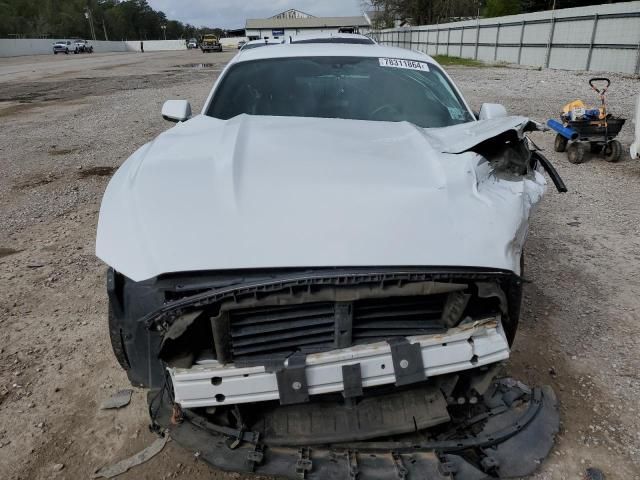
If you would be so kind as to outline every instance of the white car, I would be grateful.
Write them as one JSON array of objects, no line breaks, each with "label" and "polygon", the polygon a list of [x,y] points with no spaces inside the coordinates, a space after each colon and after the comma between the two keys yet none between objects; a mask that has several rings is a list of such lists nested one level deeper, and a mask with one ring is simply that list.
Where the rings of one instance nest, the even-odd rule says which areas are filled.
[{"label": "white car", "polygon": [[62,53],[69,54],[70,51],[74,51],[74,47],[73,43],[69,40],[61,40],[63,41],[58,41],[53,44],[53,53],[55,54]]},{"label": "white car", "polygon": [[193,38],[188,41],[187,46],[188,49],[197,49],[198,47],[198,43],[196,39],[194,38]]},{"label": "white car", "polygon": [[200,114],[192,116],[189,102],[171,99],[162,108],[163,117],[178,124],[137,150],[116,172],[103,197],[97,232],[97,254],[108,266],[109,326],[114,353],[133,384],[149,388],[149,409],[155,426],[221,469],[295,478],[328,479],[471,479],[530,475],[551,448],[559,422],[554,393],[549,387],[532,389],[515,380],[496,378],[496,366],[509,357],[519,318],[522,289],[522,258],[529,218],[545,192],[544,168],[560,190],[566,190],[553,168],[525,136],[538,125],[525,117],[509,116],[500,105],[483,104],[478,119],[448,75],[432,58],[417,52],[374,45],[308,44],[253,49],[236,56],[220,75]]}]

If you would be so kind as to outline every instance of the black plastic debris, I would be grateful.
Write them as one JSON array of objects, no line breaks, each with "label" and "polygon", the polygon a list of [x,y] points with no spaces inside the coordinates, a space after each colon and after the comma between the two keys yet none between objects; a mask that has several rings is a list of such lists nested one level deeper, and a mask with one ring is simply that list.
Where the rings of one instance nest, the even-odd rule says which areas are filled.
[{"label": "black plastic debris", "polygon": [[[451,396],[446,376],[404,388],[404,392],[369,392],[357,403],[337,398],[313,398],[304,406],[282,406],[275,402],[246,410],[236,409],[237,421],[235,425],[217,409],[215,418],[208,415],[204,409],[190,409],[180,424],[172,425],[170,389],[166,389],[156,411],[155,420],[163,428],[168,428],[173,439],[187,449],[200,452],[200,458],[222,470],[278,476],[295,479],[375,480],[420,479],[478,480],[483,479],[523,477],[533,473],[550,452],[559,428],[559,416],[555,394],[550,387],[532,388],[512,379],[494,380],[481,396],[471,385],[477,385],[471,374],[463,378],[452,376],[457,383]],[[425,421],[405,424],[392,421],[393,414],[413,416],[423,414]],[[366,426],[349,430],[368,416],[372,416]],[[429,410],[436,405],[439,412],[433,419]],[[231,450],[228,446],[229,438],[239,439]],[[457,402],[461,398],[475,398],[474,402]],[[337,426],[333,430],[327,427],[328,422]],[[416,398],[427,396],[427,403]],[[315,404],[318,415],[312,413]],[[217,421],[225,417],[224,425]],[[337,423],[342,417],[344,425]]]}]

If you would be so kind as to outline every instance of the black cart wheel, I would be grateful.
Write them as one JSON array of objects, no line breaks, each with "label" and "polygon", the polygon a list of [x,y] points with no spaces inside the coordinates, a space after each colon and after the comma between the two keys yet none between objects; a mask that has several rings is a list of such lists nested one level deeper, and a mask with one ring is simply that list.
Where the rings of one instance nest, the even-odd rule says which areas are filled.
[{"label": "black cart wheel", "polygon": [[567,149],[568,159],[570,163],[575,164],[580,164],[584,162],[585,152],[586,154],[586,149],[585,145],[579,142],[572,143]]},{"label": "black cart wheel", "polygon": [[554,150],[557,152],[565,152],[567,147],[568,141],[565,137],[559,134],[557,134],[555,139],[554,146]]},{"label": "black cart wheel", "polygon": [[616,140],[612,140],[612,141],[608,143],[604,150],[604,158],[609,162],[617,162],[620,160],[622,152],[622,146],[620,142]]}]

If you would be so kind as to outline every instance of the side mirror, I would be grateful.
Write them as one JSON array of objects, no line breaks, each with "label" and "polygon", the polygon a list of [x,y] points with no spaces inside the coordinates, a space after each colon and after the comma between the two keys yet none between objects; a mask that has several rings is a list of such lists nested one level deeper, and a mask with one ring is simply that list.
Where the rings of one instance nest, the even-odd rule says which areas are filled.
[{"label": "side mirror", "polygon": [[496,118],[502,118],[508,116],[507,112],[504,106],[500,104],[484,103],[481,107],[478,118],[480,120],[484,120]]},{"label": "side mirror", "polygon": [[167,100],[164,104],[162,108],[162,116],[165,120],[176,123],[181,122],[188,120],[192,116],[191,107],[189,102],[185,100]]}]

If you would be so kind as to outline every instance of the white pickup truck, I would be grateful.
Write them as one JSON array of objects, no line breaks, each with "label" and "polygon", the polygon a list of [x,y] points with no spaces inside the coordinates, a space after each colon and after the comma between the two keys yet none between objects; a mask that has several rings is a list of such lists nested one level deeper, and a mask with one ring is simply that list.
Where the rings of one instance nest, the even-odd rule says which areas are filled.
[{"label": "white pickup truck", "polygon": [[74,49],[74,46],[70,40],[62,40],[64,41],[59,41],[53,44],[53,52],[54,54],[63,53],[67,54]]}]

